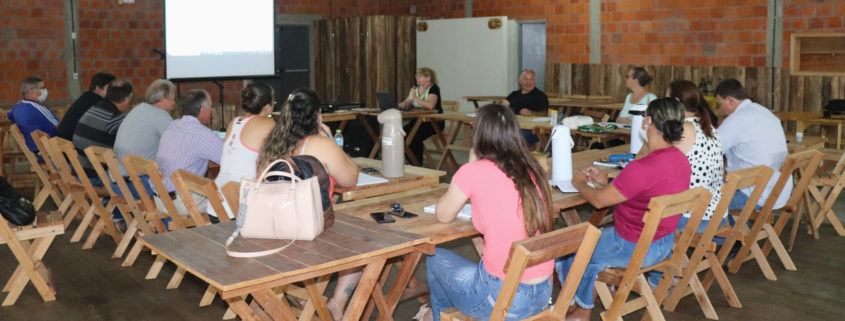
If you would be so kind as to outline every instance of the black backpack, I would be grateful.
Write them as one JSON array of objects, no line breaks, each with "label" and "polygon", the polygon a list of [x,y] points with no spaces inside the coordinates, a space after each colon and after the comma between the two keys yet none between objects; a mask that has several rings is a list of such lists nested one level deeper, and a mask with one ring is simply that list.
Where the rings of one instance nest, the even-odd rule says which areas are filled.
[{"label": "black backpack", "polygon": [[0,176],[0,214],[8,221],[18,226],[31,225],[35,219],[35,211],[31,202],[15,191],[15,190],[3,176]]},{"label": "black backpack", "polygon": [[824,108],[824,118],[829,118],[833,115],[845,115],[845,100],[839,99],[829,100],[828,104]]}]

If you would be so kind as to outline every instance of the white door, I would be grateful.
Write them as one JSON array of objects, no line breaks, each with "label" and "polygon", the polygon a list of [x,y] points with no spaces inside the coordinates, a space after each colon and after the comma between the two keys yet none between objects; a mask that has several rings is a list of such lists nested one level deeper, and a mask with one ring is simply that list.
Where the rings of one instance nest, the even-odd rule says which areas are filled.
[{"label": "white door", "polygon": [[[516,89],[515,85],[518,77],[517,62],[517,24],[505,16],[472,18],[427,20],[418,21],[427,23],[428,27],[426,31],[417,31],[417,67],[429,67],[435,71],[443,100],[460,100],[460,111],[473,111],[473,104],[463,99],[464,96],[504,96]],[[498,18],[502,23],[500,27],[493,29],[488,28],[488,20]]]}]

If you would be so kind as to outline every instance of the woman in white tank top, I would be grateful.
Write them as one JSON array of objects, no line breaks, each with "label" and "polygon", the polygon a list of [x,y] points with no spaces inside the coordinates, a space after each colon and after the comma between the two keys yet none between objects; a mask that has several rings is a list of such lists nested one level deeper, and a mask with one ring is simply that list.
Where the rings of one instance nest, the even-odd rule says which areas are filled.
[{"label": "woman in white tank top", "polygon": [[[248,85],[242,90],[241,107],[248,115],[233,119],[228,128],[221,159],[220,170],[215,182],[219,188],[231,181],[240,182],[243,176],[254,177],[256,172],[256,161],[261,147],[275,125],[275,121],[269,117],[273,109],[274,101],[274,91],[268,84],[260,82],[255,82]],[[209,206],[208,211],[209,216],[213,216],[212,221],[219,215]],[[229,204],[224,204],[224,208],[229,211]],[[230,218],[234,218],[234,213],[227,213]]]}]

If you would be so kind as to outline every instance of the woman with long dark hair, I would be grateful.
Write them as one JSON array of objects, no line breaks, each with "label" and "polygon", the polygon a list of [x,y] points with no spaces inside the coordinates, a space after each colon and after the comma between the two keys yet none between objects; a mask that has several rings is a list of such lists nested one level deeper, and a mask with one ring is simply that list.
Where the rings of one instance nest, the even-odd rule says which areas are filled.
[{"label": "woman with long dark hair", "polygon": [[[608,180],[608,175],[593,167],[574,173],[572,182],[584,199],[597,208],[614,207],[614,226],[602,229],[602,233],[576,292],[574,303],[566,319],[589,320],[593,303],[593,289],[598,273],[609,267],[627,267],[644,226],[642,219],[648,208],[648,204],[653,197],[681,192],[689,188],[691,169],[686,157],[674,144],[681,140],[683,129],[684,109],[678,101],[672,98],[661,98],[653,101],[648,105],[642,127],[642,133],[650,152],[645,156],[629,163],[612,182]],[[654,240],[648,250],[643,266],[652,265],[670,256],[674,241],[674,235],[679,219],[680,215],[666,218],[660,222]],[[559,258],[555,264],[562,285],[571,265],[574,255]],[[591,181],[595,187],[588,186]]]},{"label": "woman with long dark hair", "polygon": [[[453,177],[450,187],[436,204],[436,217],[441,222],[451,222],[469,199],[472,203],[472,224],[485,238],[481,262],[472,262],[446,249],[437,248],[435,255],[427,258],[427,281],[430,289],[431,311],[424,305],[416,319],[429,320],[439,320],[440,311],[455,307],[468,316],[478,319],[488,319],[505,277],[504,267],[512,243],[553,230],[551,195],[545,173],[528,149],[519,129],[517,118],[509,108],[491,103],[478,109],[474,124],[473,147],[470,153],[470,162],[460,167]],[[525,272],[511,306],[508,320],[530,317],[545,309],[551,294],[552,282],[553,260],[528,268]]]},{"label": "woman with long dark hair", "polygon": [[[712,216],[717,205],[721,198],[721,189],[724,178],[724,163],[722,157],[722,146],[715,129],[718,120],[696,85],[689,80],[678,80],[671,82],[665,96],[679,100],[685,109],[684,128],[682,139],[674,145],[686,154],[692,168],[690,187],[703,187],[712,193],[712,197],[702,222],[699,226],[699,233],[703,233]],[[678,226],[678,230],[683,230],[689,218],[690,213],[684,213]]]}]

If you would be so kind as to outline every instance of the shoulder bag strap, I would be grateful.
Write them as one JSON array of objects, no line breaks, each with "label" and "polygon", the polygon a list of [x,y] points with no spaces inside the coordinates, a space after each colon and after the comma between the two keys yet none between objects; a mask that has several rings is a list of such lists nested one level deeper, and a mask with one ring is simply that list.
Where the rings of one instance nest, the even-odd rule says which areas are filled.
[{"label": "shoulder bag strap", "polygon": [[282,251],[287,248],[293,244],[295,240],[292,240],[287,244],[281,247],[273,249],[261,251],[251,252],[244,252],[234,251],[230,250],[230,246],[239,233],[237,229],[227,240],[225,244],[225,250],[227,255],[232,257],[245,258],[249,258],[260,257],[278,253]]}]

